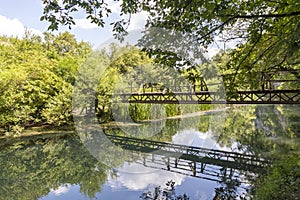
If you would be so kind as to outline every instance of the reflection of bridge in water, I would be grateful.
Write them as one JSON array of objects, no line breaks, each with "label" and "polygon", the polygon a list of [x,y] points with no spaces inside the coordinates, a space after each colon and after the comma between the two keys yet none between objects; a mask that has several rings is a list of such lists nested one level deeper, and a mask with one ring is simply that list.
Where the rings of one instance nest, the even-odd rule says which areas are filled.
[{"label": "reflection of bridge in water", "polygon": [[113,135],[107,135],[108,138],[115,144],[124,149],[135,151],[137,153],[132,153],[132,161],[151,168],[160,169],[181,174],[219,182],[225,178],[226,180],[235,178],[239,178],[236,170],[252,172],[254,173],[264,169],[270,162],[252,155],[205,148],[161,142]]}]

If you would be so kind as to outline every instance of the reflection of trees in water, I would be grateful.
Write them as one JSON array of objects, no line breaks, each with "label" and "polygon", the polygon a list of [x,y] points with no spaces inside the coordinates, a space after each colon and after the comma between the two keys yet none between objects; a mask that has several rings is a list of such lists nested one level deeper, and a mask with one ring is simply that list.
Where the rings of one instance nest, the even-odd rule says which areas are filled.
[{"label": "reflection of trees in water", "polygon": [[[160,186],[156,186],[151,190],[146,191],[141,194],[140,198],[144,200],[189,200],[190,198],[187,193],[181,194],[176,194],[175,183],[175,182],[171,180],[166,183],[164,187]],[[225,200],[244,199],[248,199],[247,194],[244,193],[240,195],[237,190],[241,183],[237,180],[229,180],[229,181],[222,182],[220,187],[216,188],[215,189],[215,194],[213,198],[213,200]]]},{"label": "reflection of trees in water", "polygon": [[238,180],[234,179],[229,179],[231,180],[225,180],[222,182],[221,182],[219,187],[215,188],[215,195],[213,199],[214,200],[226,200],[231,199],[229,200],[240,199],[246,199],[247,196],[249,196],[249,194],[246,194],[246,190],[241,194],[239,194],[239,191],[238,191],[241,184],[242,183]]},{"label": "reflection of trees in water", "polygon": [[199,148],[179,145],[177,144],[166,143],[121,136],[111,135],[107,135],[115,145],[119,145],[124,149],[128,149],[132,154],[131,159],[127,162],[139,164],[145,167],[167,171],[219,183],[223,186],[217,189],[218,195],[222,195],[233,196],[237,196],[237,189],[245,191],[245,188],[240,187],[242,183],[248,183],[251,172],[253,172],[252,175],[259,170],[263,170],[264,161],[256,158],[252,156],[210,149]]},{"label": "reflection of trees in water", "polygon": [[[122,136],[133,137],[141,139],[151,139],[151,140],[168,142],[172,141],[172,136],[174,136],[177,132],[179,128],[179,125],[180,119],[175,119],[177,120],[166,120],[164,126],[161,128],[156,126],[161,126],[161,121],[153,122],[150,123],[146,122],[140,123],[139,125],[135,126],[130,126],[119,128],[109,128],[105,129],[105,133],[115,135]],[[157,134],[149,134],[149,132],[155,133]],[[161,131],[156,131],[158,129]]]},{"label": "reflection of trees in water", "polygon": [[96,193],[101,191],[102,185],[106,182],[108,174],[114,176],[112,171],[96,159],[83,147],[78,138],[74,135],[65,135],[63,136],[54,136],[37,138],[33,137],[14,142],[10,144],[1,143],[0,160],[0,189],[1,199],[36,199],[48,194],[53,189],[58,189],[61,185],[70,184],[78,184],[82,193],[91,198],[95,197]]},{"label": "reflection of trees in water", "polygon": [[185,193],[182,195],[180,195],[176,194],[175,187],[175,182],[171,180],[167,182],[164,187],[160,186],[156,186],[151,192],[150,190],[143,193],[142,194],[140,197],[141,199],[146,200],[189,200],[190,198]]},{"label": "reflection of trees in water", "polygon": [[[267,155],[273,152],[288,151],[292,148],[294,150],[298,148],[295,138],[299,137],[300,127],[300,114],[300,107],[296,105],[251,105],[247,106],[241,106],[233,109],[229,109],[225,112],[221,112],[211,115],[207,115],[185,118],[174,119],[165,121],[165,125],[158,122],[151,123],[145,122],[140,126],[133,128],[124,128],[125,132],[134,132],[135,137],[149,139],[159,141],[164,141],[169,142],[175,134],[182,130],[194,128],[202,132],[206,132],[211,129],[216,142],[222,146],[232,147],[233,144],[237,145],[235,150],[253,153],[258,155],[263,154]],[[148,130],[153,129],[152,132],[158,127],[162,130],[149,138]]]},{"label": "reflection of trees in water", "polygon": [[[224,125],[215,123],[212,127],[214,139],[222,146],[232,147],[233,144],[237,144],[236,151],[242,151],[264,156],[275,155],[279,152],[288,152],[292,149],[295,150],[300,147],[295,138],[299,136],[300,123],[299,106],[291,105],[276,105],[260,106],[254,105],[252,106],[245,106],[235,109],[229,109],[226,114]],[[215,131],[220,130],[222,131]]]},{"label": "reflection of trees in water", "polygon": [[[109,173],[112,173],[108,167],[102,164],[100,160],[90,155],[82,143],[86,141],[79,140],[76,135],[68,135],[35,137],[14,141],[1,141],[0,162],[0,190],[1,198],[8,199],[36,199],[49,193],[52,189],[56,189],[62,185],[67,184],[78,184],[82,193],[89,197],[93,198],[97,192],[100,192],[102,186],[105,182]],[[241,150],[260,154],[263,152],[282,152],[289,151],[291,148],[295,150],[300,149],[296,142],[291,144],[276,140],[276,138],[286,138],[293,143],[293,139],[299,137],[299,106],[293,106],[278,105],[274,106],[250,106],[229,110],[226,117],[222,132],[213,132],[214,136],[219,144],[230,146],[234,140],[238,143]],[[191,118],[171,120],[167,120],[165,125],[160,133],[152,137],[153,140],[169,142],[178,130],[197,126],[200,127],[208,127],[209,123],[209,116],[200,116],[201,119]],[[221,186],[215,189],[220,199],[225,199],[235,195],[238,182],[235,180],[229,180],[221,181]],[[121,165],[127,159],[126,155],[115,157],[112,164],[116,167]],[[97,137],[91,131],[85,137]],[[144,132],[140,132],[142,139]],[[118,131],[114,134],[123,134]],[[110,133],[117,130],[111,129]],[[95,150],[98,144],[95,143]]]},{"label": "reflection of trees in water", "polygon": [[[150,139],[155,141],[170,142],[172,141],[172,137],[180,131],[185,130],[195,129],[205,133],[208,131],[210,120],[210,116],[206,115],[202,115],[200,116],[181,118],[169,119],[162,121],[159,120],[150,122],[146,121],[138,123],[136,126],[131,126],[129,123],[126,127],[126,124],[120,128],[121,127],[109,127],[105,128],[105,133],[121,136],[126,136],[133,137],[141,139]],[[149,134],[154,133],[156,134]]]},{"label": "reflection of trees in water", "polygon": [[[269,156],[271,154],[275,154],[278,152],[287,152],[291,149],[296,150],[300,147],[295,138],[298,138],[300,127],[300,114],[299,116],[300,110],[299,106],[294,105],[258,105],[251,105],[249,106],[242,106],[237,108],[229,109],[225,112],[222,112],[211,115],[207,115],[185,118],[166,120],[164,124],[157,122],[143,122],[141,126],[123,128],[125,133],[120,132],[115,134],[135,133],[133,137],[149,139],[157,141],[161,141],[170,142],[175,134],[182,130],[194,128],[202,132],[208,132],[210,128],[213,135],[213,137],[218,144],[231,148],[232,146],[234,151],[239,151],[251,153],[257,155]],[[156,132],[157,126],[162,130],[153,135],[149,135],[149,130]],[[219,119],[219,118],[224,118],[221,123]],[[110,132],[111,135],[111,130],[107,130]]]}]

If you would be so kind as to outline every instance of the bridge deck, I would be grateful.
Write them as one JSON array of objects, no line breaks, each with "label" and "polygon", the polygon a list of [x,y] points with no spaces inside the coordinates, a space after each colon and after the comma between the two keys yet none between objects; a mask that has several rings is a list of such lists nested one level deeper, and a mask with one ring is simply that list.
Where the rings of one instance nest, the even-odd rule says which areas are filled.
[{"label": "bridge deck", "polygon": [[220,92],[209,91],[189,92],[178,92],[166,93],[160,92],[130,93],[126,93],[114,94],[115,102],[130,103],[142,103],[165,104],[300,104],[300,90],[264,90],[260,91],[239,91],[228,93],[225,95],[220,94]]}]

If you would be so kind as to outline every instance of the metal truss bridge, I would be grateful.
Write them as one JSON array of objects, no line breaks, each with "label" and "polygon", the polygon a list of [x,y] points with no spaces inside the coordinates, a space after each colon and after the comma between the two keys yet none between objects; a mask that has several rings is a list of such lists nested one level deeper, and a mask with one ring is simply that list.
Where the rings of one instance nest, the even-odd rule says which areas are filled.
[{"label": "metal truss bridge", "polygon": [[[257,82],[253,81],[250,83],[244,83],[246,85],[256,85],[256,89],[249,89],[248,86],[242,89],[233,92],[231,88],[228,92],[226,88],[230,88],[231,83],[230,82],[231,78],[223,75],[222,81],[207,84],[203,77],[198,77],[191,83],[183,83],[175,80],[171,80],[172,84],[168,84],[166,85],[161,82],[142,82],[138,86],[131,81],[126,88],[121,92],[113,94],[113,102],[132,103],[170,104],[300,104],[300,81],[298,77],[300,72],[300,70],[289,72],[268,72],[270,73],[262,72],[256,75],[261,78]],[[287,79],[277,78],[275,77],[283,73],[288,75],[285,76],[290,77],[293,73],[294,78]]]},{"label": "metal truss bridge", "polygon": [[141,103],[164,104],[300,104],[300,90],[267,90],[263,91],[239,91],[227,93],[226,98],[220,97],[220,93],[218,92],[201,91],[197,92],[173,92],[169,93],[157,92],[150,92],[140,93],[136,92],[132,93],[126,93],[114,94],[114,96],[118,98],[113,102],[132,103]]}]

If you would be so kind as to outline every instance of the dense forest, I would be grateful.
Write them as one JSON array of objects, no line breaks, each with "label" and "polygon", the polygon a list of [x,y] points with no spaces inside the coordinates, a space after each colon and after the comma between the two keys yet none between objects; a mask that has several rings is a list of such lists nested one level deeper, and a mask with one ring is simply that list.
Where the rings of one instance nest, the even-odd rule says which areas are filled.
[{"label": "dense forest", "polygon": [[77,74],[77,70],[88,54],[92,51],[90,45],[84,42],[77,42],[73,35],[66,32],[58,35],[54,35],[50,33],[45,33],[43,41],[40,37],[30,34],[28,31],[23,39],[3,36],[0,39],[1,58],[0,75],[1,88],[0,105],[0,127],[6,132],[11,132],[20,133],[24,127],[43,124],[60,125],[70,122],[71,112],[71,100],[72,88]]},{"label": "dense forest", "polygon": [[[144,52],[133,46],[112,44],[107,49],[93,50],[89,44],[83,41],[79,42],[70,33],[66,32],[55,35],[51,33],[44,33],[44,38],[31,34],[29,31],[24,38],[18,38],[2,36],[0,45],[1,51],[0,85],[1,89],[0,106],[0,129],[3,134],[11,134],[20,133],[27,127],[46,125],[57,126],[72,124],[72,103],[75,105],[79,102],[72,102],[72,98],[75,84],[81,96],[84,92],[86,84],[92,74],[97,83],[92,88],[95,92],[94,96],[97,98],[96,113],[100,122],[105,122],[113,120],[111,102],[111,95],[118,87],[122,87],[123,81],[127,79],[136,79],[142,74],[141,79],[151,77],[151,81],[159,82],[159,80],[167,79],[170,80],[174,79],[173,72],[177,73],[176,77],[183,78],[186,84],[198,83],[195,77],[199,76],[198,71],[193,68],[180,70],[170,70],[155,64],[153,60]],[[146,120],[151,118],[153,113],[157,119],[163,115],[169,116],[201,110],[206,110],[212,107],[208,105],[186,106],[180,109],[177,105],[163,105],[164,109],[166,113],[154,114],[158,112],[148,112],[151,106],[134,104],[130,106],[130,115],[135,120]],[[95,66],[100,66],[106,70],[99,74],[93,71]],[[209,81],[216,81],[214,76],[209,75]],[[204,70],[208,66],[203,66]],[[208,69],[206,73],[211,73]],[[216,67],[212,67],[213,71]],[[168,70],[172,72],[167,73]]]},{"label": "dense forest", "polygon": [[[93,105],[100,122],[112,121],[114,117],[112,110],[122,110],[122,107],[112,107],[111,94],[120,90],[126,90],[125,85],[130,86],[129,80],[134,80],[138,91],[146,91],[138,87],[146,80],[156,83],[171,80],[170,84],[160,86],[170,90],[176,83],[178,89],[181,83],[185,85],[190,85],[190,89],[195,85],[200,84],[201,77],[204,77],[209,91],[216,91],[223,87],[228,91],[232,90],[259,89],[267,82],[258,82],[262,75],[261,69],[253,67],[249,73],[235,73],[235,69],[228,69],[227,64],[232,51],[222,52],[206,62],[193,67],[177,68],[159,64],[146,53],[133,46],[112,44],[105,49],[93,50],[89,44],[83,41],[79,42],[70,33],[66,32],[55,35],[51,33],[44,33],[44,38],[32,34],[28,31],[23,39],[3,36],[0,39],[1,56],[0,81],[1,94],[0,101],[0,131],[4,134],[21,133],[24,128],[28,127],[44,125],[58,126],[72,124],[72,105],[81,104],[72,100],[72,95],[81,95],[85,92],[87,83],[92,75],[96,83],[91,89],[95,92],[92,98],[97,98],[97,105]],[[200,105],[194,106],[184,105],[163,105],[154,112],[151,105],[133,104],[129,106],[130,116],[135,121],[176,115],[210,109],[212,105]],[[298,80],[298,65],[291,71],[269,71],[273,80],[284,79]],[[283,82],[278,86],[282,89],[297,89],[299,82]],[[103,72],[96,72],[94,67],[100,65]],[[232,83],[233,74],[236,80]],[[164,112],[158,112],[162,107]],[[77,90],[73,91],[75,85]]]}]

